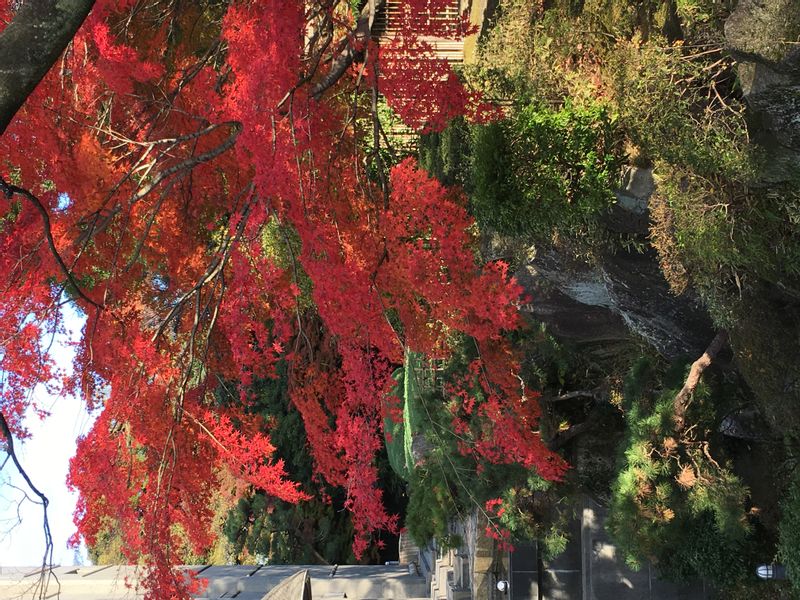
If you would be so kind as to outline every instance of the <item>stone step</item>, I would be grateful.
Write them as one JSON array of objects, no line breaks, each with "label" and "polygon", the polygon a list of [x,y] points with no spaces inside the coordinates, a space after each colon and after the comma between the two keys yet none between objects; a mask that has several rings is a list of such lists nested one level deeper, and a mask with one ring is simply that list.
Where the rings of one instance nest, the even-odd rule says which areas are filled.
[{"label": "stone step", "polygon": [[401,533],[399,543],[399,561],[401,565],[408,564],[412,562],[419,563],[420,548],[416,545],[407,533]]}]

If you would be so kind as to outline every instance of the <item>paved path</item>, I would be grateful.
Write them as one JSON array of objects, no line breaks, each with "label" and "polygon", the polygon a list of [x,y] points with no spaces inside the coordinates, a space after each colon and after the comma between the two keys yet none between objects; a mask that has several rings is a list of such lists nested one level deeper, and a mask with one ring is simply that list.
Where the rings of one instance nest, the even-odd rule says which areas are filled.
[{"label": "paved path", "polygon": [[680,585],[658,579],[656,571],[649,564],[645,564],[640,571],[633,571],[627,567],[604,528],[606,510],[587,498],[576,509],[576,515],[568,525],[569,542],[565,551],[554,560],[541,562],[536,542],[522,545],[511,555],[511,600],[538,600],[540,591],[542,600],[709,600],[711,594],[701,581],[690,585]]},{"label": "paved path", "polygon": [[645,564],[640,571],[633,571],[626,566],[623,558],[619,556],[604,527],[606,510],[587,498],[583,507],[581,535],[582,545],[582,600],[708,600],[711,591],[706,590],[703,582],[689,585],[680,585],[658,579],[655,571],[649,564]]}]

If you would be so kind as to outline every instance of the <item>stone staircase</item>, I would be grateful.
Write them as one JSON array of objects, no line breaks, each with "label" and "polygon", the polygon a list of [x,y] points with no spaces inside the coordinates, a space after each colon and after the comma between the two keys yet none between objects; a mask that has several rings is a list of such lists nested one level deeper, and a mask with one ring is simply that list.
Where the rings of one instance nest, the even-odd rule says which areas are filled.
[{"label": "stone staircase", "polygon": [[461,538],[463,544],[458,548],[440,548],[430,545],[424,548],[419,548],[406,536],[401,535],[400,544],[400,564],[408,566],[425,578],[429,591],[429,600],[483,600],[492,597],[492,567],[495,559],[492,540],[488,539],[477,525],[477,515],[473,515],[462,521],[451,523],[451,534]]},{"label": "stone staircase", "polygon": [[430,591],[430,600],[473,600],[470,588],[468,558],[451,549],[435,560],[434,572],[436,576],[431,578]]}]

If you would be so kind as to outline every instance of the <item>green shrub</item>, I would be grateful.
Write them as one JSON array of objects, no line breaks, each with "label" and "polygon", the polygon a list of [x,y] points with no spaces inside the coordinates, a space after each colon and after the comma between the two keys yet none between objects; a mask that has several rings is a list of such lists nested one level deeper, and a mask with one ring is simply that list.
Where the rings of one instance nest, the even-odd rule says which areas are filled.
[{"label": "green shrub", "polygon": [[672,580],[685,581],[703,577],[720,586],[726,586],[738,583],[749,575],[749,565],[743,539],[722,535],[712,513],[704,512],[683,523],[681,527],[673,527],[665,539],[673,538],[667,544],[674,544],[669,551],[664,551],[659,555],[657,564],[660,574]]},{"label": "green shrub", "polygon": [[470,130],[463,118],[456,118],[443,131],[426,134],[421,136],[419,144],[419,163],[431,176],[435,177],[443,184],[448,186],[455,185],[463,186],[469,182]]},{"label": "green shrub", "polygon": [[719,27],[729,15],[735,3],[733,0],[676,0],[676,12],[686,27],[693,29],[709,23],[713,24]]},{"label": "green shrub", "polygon": [[620,26],[627,31],[633,26],[631,18],[636,12],[628,1],[612,2],[605,6],[581,8],[582,0],[557,0],[553,2],[532,2],[528,0],[503,0],[500,4],[492,27],[483,36],[479,47],[479,64],[467,70],[467,78],[491,98],[529,100],[533,98],[550,103],[561,104],[567,99],[580,104],[590,104],[600,97],[601,81],[598,74],[611,38],[607,33],[609,26],[616,30]]},{"label": "green shrub", "polygon": [[660,161],[684,168],[700,176],[722,176],[739,181],[751,178],[757,166],[749,141],[742,102],[726,89],[730,85],[723,79],[731,77],[729,67],[713,48],[708,52],[633,42],[620,42],[609,55],[604,77],[609,81],[613,96],[613,104],[627,136],[645,160]]},{"label": "green shrub", "polygon": [[587,108],[568,105],[556,110],[536,105],[526,106],[505,122],[492,124],[475,130],[473,141],[472,209],[480,226],[490,228],[504,234],[526,236],[534,240],[548,240],[558,237],[576,241],[594,237],[598,217],[606,212],[615,200],[612,190],[619,164],[615,154],[615,121],[604,106],[598,104]]},{"label": "green shrub", "polygon": [[[464,515],[478,508],[482,510],[487,500],[502,497],[516,508],[505,513],[512,521],[500,523],[515,535],[525,537],[545,530],[532,520],[533,514],[524,514],[520,509],[532,506],[534,493],[549,489],[549,484],[519,465],[492,464],[470,452],[464,453],[463,441],[475,432],[454,432],[452,426],[453,408],[444,391],[446,384],[464,380],[469,363],[477,356],[477,348],[469,337],[453,339],[454,355],[435,372],[424,356],[410,351],[406,353],[402,384],[404,408],[403,428],[405,436],[405,468],[408,474],[408,502],[405,518],[405,526],[414,540],[421,545],[433,539],[444,545],[459,544],[449,536],[449,520]],[[485,400],[478,385],[472,392],[478,406]],[[557,549],[558,539],[553,537],[551,546]],[[412,441],[419,452],[411,454]],[[468,427],[478,426],[467,417]],[[480,419],[477,409],[470,418]]]},{"label": "green shrub", "polygon": [[726,302],[725,295],[740,297],[743,285],[763,279],[773,283],[782,282],[792,288],[800,278],[800,228],[794,213],[800,202],[800,194],[792,187],[749,190],[747,186],[718,177],[703,177],[689,170],[657,163],[658,190],[651,202],[651,238],[660,258],[663,269],[674,289],[679,292],[689,284],[700,290],[712,305]]},{"label": "green shrub", "polygon": [[[410,480],[410,472],[406,463],[405,440],[405,419],[397,421],[391,416],[384,417],[384,435],[388,461],[393,471],[405,481]],[[393,374],[396,384],[395,388],[392,392],[399,398],[403,399],[405,390],[404,381],[404,368],[399,368]]]},{"label": "green shrub", "polygon": [[458,507],[454,500],[454,496],[446,482],[437,477],[434,471],[423,470],[418,473],[410,493],[405,521],[405,525],[412,539],[421,546],[436,538],[441,539],[447,536],[449,519],[457,514]]},{"label": "green shrub", "polygon": [[579,366],[584,355],[570,348],[556,338],[544,323],[539,323],[531,326],[529,330],[518,332],[515,342],[527,349],[527,357],[523,374],[528,386],[538,390],[554,389],[558,390],[573,386],[579,387],[585,382],[566,381],[581,372]]},{"label": "green shrub", "polygon": [[505,0],[498,5],[491,27],[483,32],[478,51],[478,64],[466,70],[468,79],[491,98],[508,98],[514,96],[527,86],[528,75],[530,71],[532,52],[537,40],[533,26],[536,14],[535,3],[525,0]]},{"label": "green shrub", "polygon": [[507,134],[507,125],[500,123],[492,123],[483,127],[476,128],[473,133],[472,180],[473,193],[471,198],[472,210],[481,228],[491,227],[501,232],[513,235],[522,233],[524,225],[519,216],[519,209],[522,202],[522,193],[516,184],[511,144]]},{"label": "green shrub", "polygon": [[509,531],[513,542],[537,539],[543,560],[552,560],[565,551],[569,539],[566,532],[569,520],[573,516],[571,503],[565,502],[563,486],[549,482],[531,472],[526,479],[508,487],[502,494],[502,515],[494,520],[501,527]]}]

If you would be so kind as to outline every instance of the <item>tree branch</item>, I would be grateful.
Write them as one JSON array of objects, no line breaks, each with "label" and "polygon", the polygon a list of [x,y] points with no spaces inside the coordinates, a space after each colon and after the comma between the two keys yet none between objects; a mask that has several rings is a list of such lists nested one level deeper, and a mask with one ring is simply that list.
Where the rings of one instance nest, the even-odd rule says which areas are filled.
[{"label": "tree branch", "polygon": [[230,121],[220,124],[229,126],[231,129],[231,133],[228,138],[216,147],[199,155],[188,158],[164,170],[157,173],[149,183],[138,190],[131,200],[131,203],[139,201],[152,191],[155,187],[168,177],[181,171],[190,170],[202,163],[210,161],[219,156],[232,147],[235,143],[238,136],[242,130],[242,124],[236,121]]},{"label": "tree branch", "polygon": [[56,247],[52,234],[49,215],[47,210],[40,199],[26,189],[13,185],[8,184],[5,180],[0,177],[0,190],[9,200],[16,194],[21,195],[31,202],[40,214],[42,218],[44,227],[44,233],[48,243],[50,250],[60,269],[74,289],[80,298],[98,309],[103,309],[103,306],[90,298],[81,290],[71,271],[60,255]]},{"label": "tree branch", "polygon": [[362,10],[352,35],[352,39],[348,41],[347,45],[333,61],[329,72],[312,88],[311,97],[315,100],[319,100],[323,94],[339,80],[358,57],[364,52],[355,48],[366,44],[370,38],[375,14],[379,8],[385,4],[385,0],[369,0]]},{"label": "tree branch", "polygon": [[547,443],[547,447],[552,451],[559,451],[572,439],[594,428],[598,423],[604,409],[602,405],[598,403],[591,410],[584,421],[578,424],[572,425],[565,430],[557,432]]},{"label": "tree branch", "polygon": [[[176,302],[157,329],[151,340],[155,342],[161,335],[167,326],[183,309],[183,304],[195,294],[200,292],[203,287],[222,274],[232,250],[242,236],[250,211],[251,205],[249,200],[243,209],[234,235],[227,238],[220,249],[219,256],[215,258],[207,268],[206,272],[200,280]],[[240,191],[237,200],[254,190],[254,185],[251,181],[244,189]]]},{"label": "tree branch", "polygon": [[563,402],[575,399],[597,400],[597,396],[595,392],[587,390],[578,390],[565,393],[558,396],[542,398],[547,402],[552,403]]}]

